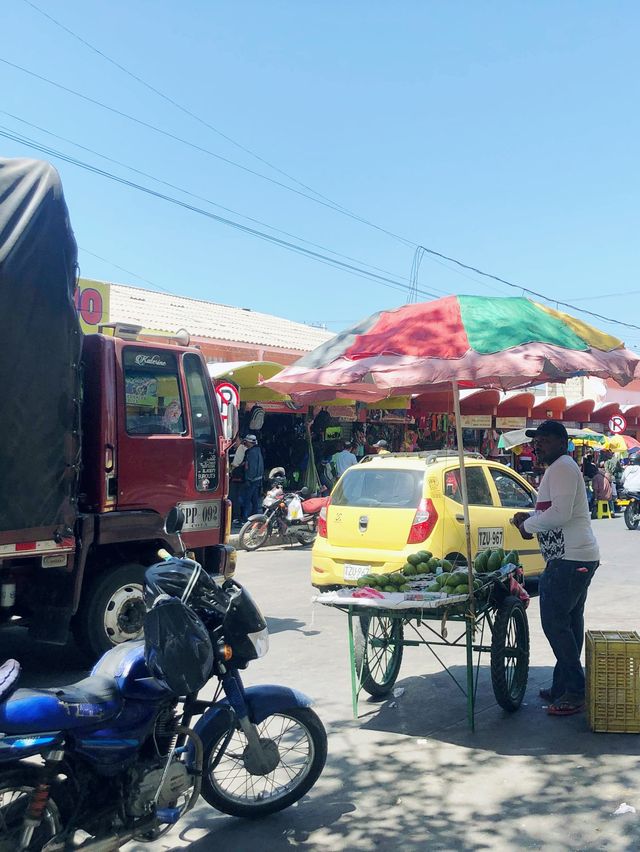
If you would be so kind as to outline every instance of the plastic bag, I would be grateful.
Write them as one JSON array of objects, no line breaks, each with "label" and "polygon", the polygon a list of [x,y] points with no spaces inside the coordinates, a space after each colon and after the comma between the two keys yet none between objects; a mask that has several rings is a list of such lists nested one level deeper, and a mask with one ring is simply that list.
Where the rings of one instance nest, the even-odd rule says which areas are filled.
[{"label": "plastic bag", "polygon": [[300,498],[296,495],[289,501],[287,515],[288,520],[298,520],[302,518],[303,514],[302,502]]}]

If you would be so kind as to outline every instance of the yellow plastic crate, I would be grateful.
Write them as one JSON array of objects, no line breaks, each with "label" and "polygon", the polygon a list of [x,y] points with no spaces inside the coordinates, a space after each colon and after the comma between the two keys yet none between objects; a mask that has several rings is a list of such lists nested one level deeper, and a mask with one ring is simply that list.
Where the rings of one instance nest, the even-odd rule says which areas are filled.
[{"label": "yellow plastic crate", "polygon": [[586,682],[587,716],[591,731],[598,732],[640,733],[640,636],[634,631],[587,631],[586,636]]}]

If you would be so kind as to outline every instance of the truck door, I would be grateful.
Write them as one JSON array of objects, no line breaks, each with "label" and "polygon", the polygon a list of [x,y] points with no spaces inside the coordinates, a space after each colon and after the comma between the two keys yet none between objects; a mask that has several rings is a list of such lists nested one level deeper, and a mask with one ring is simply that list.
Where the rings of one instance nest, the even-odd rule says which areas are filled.
[{"label": "truck door", "polygon": [[196,492],[193,486],[193,442],[190,434],[186,400],[179,369],[179,353],[164,349],[129,345],[121,348],[121,364],[122,374],[118,383],[118,411],[119,429],[117,462],[118,510],[152,508],[164,515],[174,505]]}]

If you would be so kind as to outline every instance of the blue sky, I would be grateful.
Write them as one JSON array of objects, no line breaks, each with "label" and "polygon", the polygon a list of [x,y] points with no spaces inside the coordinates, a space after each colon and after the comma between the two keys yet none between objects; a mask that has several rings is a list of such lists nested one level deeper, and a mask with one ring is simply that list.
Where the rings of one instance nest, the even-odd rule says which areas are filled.
[{"label": "blue sky", "polygon": [[[314,0],[250,0],[239,2],[145,0],[98,2],[33,0],[43,9],[113,58],[267,161],[346,208],[392,232],[548,295],[637,325],[639,241],[639,6],[632,2],[405,2]],[[324,322],[335,331],[374,311],[405,302],[407,294],[319,263],[52,159],[61,170],[85,276],[150,286],[110,264],[116,264],[171,292],[253,308],[305,322]],[[126,177],[247,224],[246,220],[162,187],[8,117],[7,112],[255,219],[392,273],[394,280],[408,283],[414,249],[382,232],[68,95],[0,62],[0,125]],[[39,15],[25,0],[4,0],[1,56],[295,188],[300,187],[157,97]],[[515,291],[424,257],[418,286],[429,292],[515,295]],[[639,348],[640,330],[595,322]],[[35,154],[29,146],[2,138],[0,151],[9,157]]]}]

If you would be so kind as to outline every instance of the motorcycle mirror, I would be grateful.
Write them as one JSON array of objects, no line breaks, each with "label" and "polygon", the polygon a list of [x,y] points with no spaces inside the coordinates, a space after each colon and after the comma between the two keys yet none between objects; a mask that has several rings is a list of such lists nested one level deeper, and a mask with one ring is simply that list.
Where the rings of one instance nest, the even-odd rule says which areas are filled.
[{"label": "motorcycle mirror", "polygon": [[184,511],[175,505],[169,512],[166,518],[164,526],[164,531],[169,535],[179,535],[183,528],[185,521],[185,516]]}]

